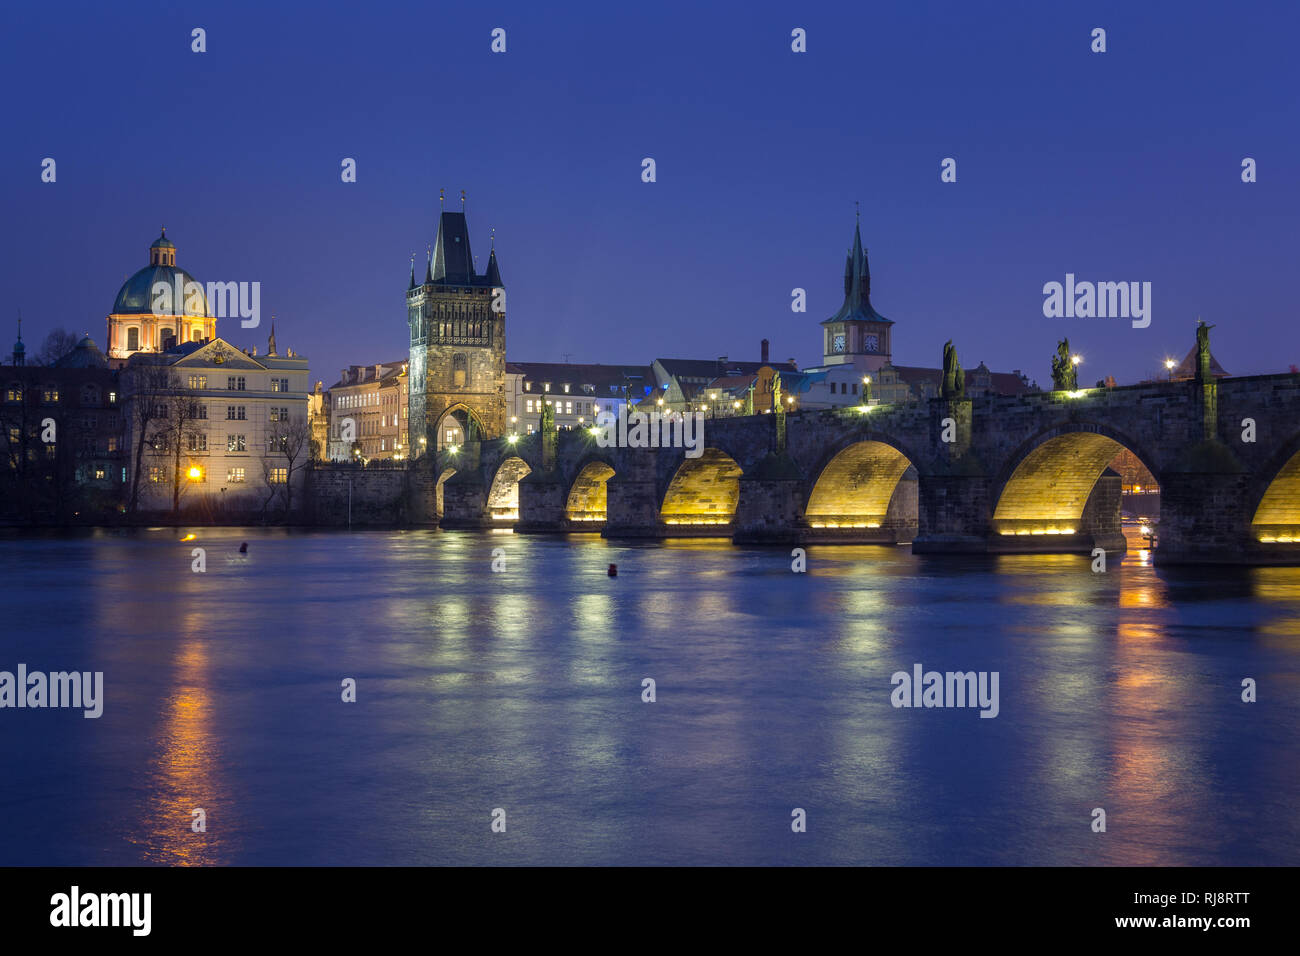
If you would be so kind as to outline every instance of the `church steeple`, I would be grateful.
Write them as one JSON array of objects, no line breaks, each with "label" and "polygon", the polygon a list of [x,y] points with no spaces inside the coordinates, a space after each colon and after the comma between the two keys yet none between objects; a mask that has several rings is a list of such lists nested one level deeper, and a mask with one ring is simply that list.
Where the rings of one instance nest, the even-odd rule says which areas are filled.
[{"label": "church steeple", "polygon": [[870,301],[870,272],[867,252],[862,242],[860,222],[856,222],[852,245],[846,257],[844,276],[844,299],[839,311],[821,323],[823,327],[825,361],[827,365],[851,364],[865,371],[877,369],[890,359],[890,327],[893,323],[875,310]]},{"label": "church steeple", "polygon": [[408,287],[408,291],[415,289],[414,253],[411,257],[410,275],[410,279]]},{"label": "church steeple", "polygon": [[494,287],[499,287],[503,286],[498,263],[494,248],[493,248],[490,255],[486,273],[487,282]]},{"label": "church steeple", "polygon": [[15,366],[25,366],[25,354],[26,348],[22,340],[21,333],[21,314],[19,314],[18,321],[18,329],[17,340],[14,345],[12,356],[12,364]]}]

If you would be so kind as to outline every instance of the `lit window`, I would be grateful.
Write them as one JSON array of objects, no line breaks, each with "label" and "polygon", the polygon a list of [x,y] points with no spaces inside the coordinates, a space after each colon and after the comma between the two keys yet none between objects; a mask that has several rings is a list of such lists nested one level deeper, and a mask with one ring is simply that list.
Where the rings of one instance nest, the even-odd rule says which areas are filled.
[{"label": "lit window", "polygon": [[236,435],[232,434],[228,436],[227,448],[228,452],[244,452],[246,449],[245,434],[240,434]]},{"label": "lit window", "polygon": [[151,466],[149,469],[149,481],[152,483],[161,483],[164,478],[163,468],[160,466]]},{"label": "lit window", "polygon": [[241,483],[245,481],[245,469],[242,467],[228,469],[227,478],[227,482],[232,483]]},{"label": "lit window", "polygon": [[[287,468],[279,467],[271,469],[269,481],[273,484],[287,483],[288,475]],[[242,469],[238,469],[242,475]]]}]

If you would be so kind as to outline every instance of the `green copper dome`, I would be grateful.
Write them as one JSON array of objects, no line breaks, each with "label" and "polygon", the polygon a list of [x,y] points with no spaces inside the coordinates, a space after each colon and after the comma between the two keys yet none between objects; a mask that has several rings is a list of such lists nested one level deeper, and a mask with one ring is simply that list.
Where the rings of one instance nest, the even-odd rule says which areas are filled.
[{"label": "green copper dome", "polygon": [[167,239],[165,233],[165,226],[160,237],[151,245],[150,249],[159,248],[174,249],[175,247],[174,243]]},{"label": "green copper dome", "polygon": [[[151,265],[143,268],[128,279],[121,288],[114,303],[112,314],[149,314],[203,316],[210,315],[205,293],[202,289],[202,285],[184,270],[175,266]],[[160,297],[157,309],[154,302],[155,289],[160,282],[169,290],[165,297]],[[195,283],[200,288],[191,295],[186,287],[188,283]],[[176,301],[178,287],[181,301]]]}]

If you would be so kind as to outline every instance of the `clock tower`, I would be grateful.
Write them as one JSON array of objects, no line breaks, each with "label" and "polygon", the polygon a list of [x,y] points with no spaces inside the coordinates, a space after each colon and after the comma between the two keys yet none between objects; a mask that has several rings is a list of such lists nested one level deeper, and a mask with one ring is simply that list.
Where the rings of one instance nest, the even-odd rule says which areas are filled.
[{"label": "clock tower", "polygon": [[890,339],[893,322],[875,311],[869,300],[870,278],[867,254],[862,245],[859,226],[855,226],[854,245],[847,258],[844,279],[845,301],[836,314],[822,322],[824,345],[824,366],[848,365],[865,372],[875,371],[890,362]]}]

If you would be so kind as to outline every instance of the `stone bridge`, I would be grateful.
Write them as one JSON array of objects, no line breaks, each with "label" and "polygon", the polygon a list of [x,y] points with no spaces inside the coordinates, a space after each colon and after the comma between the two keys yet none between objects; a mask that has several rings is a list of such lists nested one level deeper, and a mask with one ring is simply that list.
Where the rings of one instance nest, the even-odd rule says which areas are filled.
[{"label": "stone bridge", "polygon": [[687,457],[685,448],[602,448],[590,432],[561,431],[548,468],[539,435],[483,441],[412,463],[426,500],[412,509],[447,528],[511,527],[520,532],[599,532],[609,537],[726,536],[739,543],[907,543],[917,552],[1090,552],[1126,548],[1120,522],[1120,478],[1106,466],[1123,447],[1135,454],[1154,475],[1162,492],[1155,558],[1159,562],[1300,563],[1300,374],[1224,378],[1211,385],[1185,381],[1025,395],[866,406],[788,414],[783,450],[773,415],[706,420],[700,457]]}]

